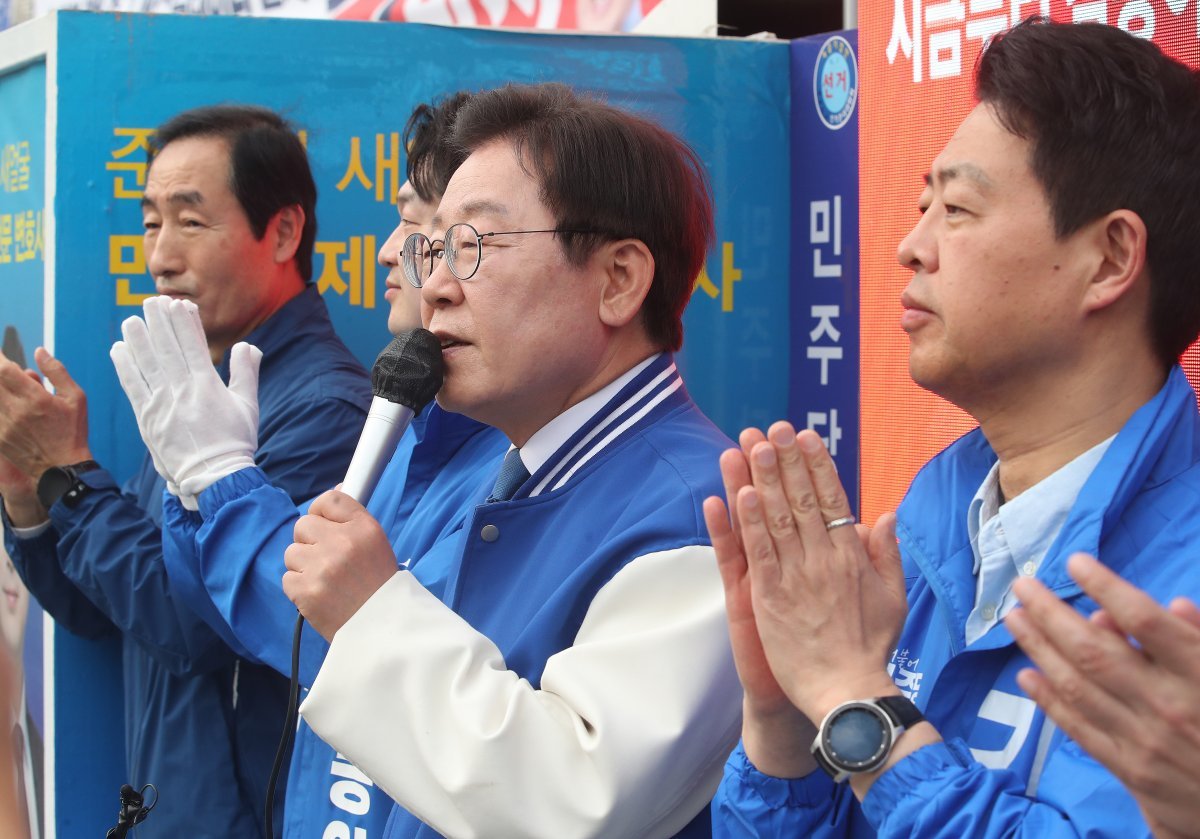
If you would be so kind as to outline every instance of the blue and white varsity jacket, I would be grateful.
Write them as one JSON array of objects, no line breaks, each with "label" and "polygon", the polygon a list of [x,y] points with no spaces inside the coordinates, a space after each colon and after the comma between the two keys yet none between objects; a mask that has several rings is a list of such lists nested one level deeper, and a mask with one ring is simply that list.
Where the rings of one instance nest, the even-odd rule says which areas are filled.
[{"label": "blue and white varsity jacket", "polygon": [[[486,504],[483,487],[460,530],[390,580],[339,630],[301,712],[316,731],[402,804],[388,824],[387,837],[475,836],[628,837],[707,836],[710,831],[707,806],[740,725],[741,694],[728,645],[722,589],[700,507],[705,497],[722,492],[717,457],[732,444],[690,402],[671,357],[663,354],[633,378],[506,501]],[[440,598],[419,584],[422,564],[448,562],[448,585]]]}]

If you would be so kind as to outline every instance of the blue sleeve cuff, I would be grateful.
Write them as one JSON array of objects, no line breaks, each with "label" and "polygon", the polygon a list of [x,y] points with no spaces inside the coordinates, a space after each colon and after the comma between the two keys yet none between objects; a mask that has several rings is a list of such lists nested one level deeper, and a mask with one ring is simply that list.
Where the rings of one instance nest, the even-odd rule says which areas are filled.
[{"label": "blue sleeve cuff", "polygon": [[103,467],[85,472],[79,475],[79,479],[93,489],[106,489],[111,488],[119,490],[119,486],[109,471]]},{"label": "blue sleeve cuff", "polygon": [[21,559],[23,550],[45,550],[54,551],[58,536],[52,522],[47,522],[41,530],[30,536],[24,537],[18,537],[15,532],[15,528],[8,516],[2,500],[0,500],[0,526],[6,551],[19,570],[23,569]]},{"label": "blue sleeve cuff", "polygon": [[771,776],[762,773],[746,756],[743,745],[740,741],[727,763],[727,774],[736,775],[745,788],[757,794],[767,806],[773,809],[806,809],[828,805],[836,786],[827,773],[818,769],[801,778],[790,779]]},{"label": "blue sleeve cuff", "polygon": [[714,839],[757,839],[761,837],[782,837],[803,836],[816,837],[845,836],[849,834],[845,822],[838,814],[840,792],[826,774],[818,769],[803,778],[788,779],[769,776],[757,769],[746,756],[743,744],[739,744],[726,763],[723,779],[712,802],[711,810]]},{"label": "blue sleeve cuff", "polygon": [[239,499],[260,487],[271,486],[271,482],[263,471],[256,466],[240,470],[222,478],[201,492],[198,498],[199,512],[202,518],[207,520],[213,516],[226,504]]},{"label": "blue sleeve cuff", "polygon": [[950,776],[962,774],[964,770],[976,764],[965,745],[959,740],[929,744],[909,754],[877,779],[862,802],[863,812],[869,822],[877,828],[881,827],[886,819],[903,810],[906,800],[911,807],[912,795],[917,794],[924,798],[929,796],[921,792],[943,788]]},{"label": "blue sleeve cuff", "polygon": [[163,523],[164,531],[169,527],[193,533],[201,526],[203,520],[199,513],[185,508],[179,498],[164,487],[162,493],[164,518]]},{"label": "blue sleeve cuff", "polygon": [[[86,507],[86,499],[81,499],[78,505],[74,508],[68,507],[62,499],[54,503],[48,512],[52,524],[60,531],[64,531],[73,526],[79,518],[80,510]],[[111,473],[102,467],[79,475],[79,480],[90,488],[93,492],[111,490],[120,493],[121,489]]]}]

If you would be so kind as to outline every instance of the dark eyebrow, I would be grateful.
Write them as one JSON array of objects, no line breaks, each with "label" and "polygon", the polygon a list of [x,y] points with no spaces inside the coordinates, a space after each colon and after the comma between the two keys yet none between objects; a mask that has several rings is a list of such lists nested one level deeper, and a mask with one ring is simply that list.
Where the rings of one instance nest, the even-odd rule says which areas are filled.
[{"label": "dark eyebrow", "polygon": [[[174,204],[181,204],[189,206],[201,206],[204,202],[203,195],[198,191],[192,190],[190,191],[178,191],[167,196],[167,202]],[[156,203],[152,200],[143,195],[141,202],[142,207],[156,208]]]},{"label": "dark eyebrow", "polygon": [[948,182],[960,178],[964,178],[973,182],[983,190],[991,190],[994,186],[993,182],[981,168],[971,163],[961,163],[943,168],[937,171],[936,175],[927,172],[924,178],[926,185],[932,185],[935,179],[943,186]]},{"label": "dark eyebrow", "polygon": [[[468,219],[481,214],[490,214],[505,217],[509,216],[509,210],[505,205],[487,199],[469,202],[459,209],[460,218]],[[434,215],[432,222],[433,228],[440,229],[443,221],[443,216],[440,211]]]}]

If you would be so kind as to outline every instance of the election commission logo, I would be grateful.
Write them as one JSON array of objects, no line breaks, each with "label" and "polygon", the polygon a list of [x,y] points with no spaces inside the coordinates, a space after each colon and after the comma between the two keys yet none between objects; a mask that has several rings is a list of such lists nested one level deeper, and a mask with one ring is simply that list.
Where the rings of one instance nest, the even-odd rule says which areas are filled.
[{"label": "election commission logo", "polygon": [[831,36],[822,46],[818,54],[814,76],[814,93],[818,116],[829,129],[836,130],[842,128],[853,115],[857,99],[857,65],[855,53],[849,42],[841,36]]}]

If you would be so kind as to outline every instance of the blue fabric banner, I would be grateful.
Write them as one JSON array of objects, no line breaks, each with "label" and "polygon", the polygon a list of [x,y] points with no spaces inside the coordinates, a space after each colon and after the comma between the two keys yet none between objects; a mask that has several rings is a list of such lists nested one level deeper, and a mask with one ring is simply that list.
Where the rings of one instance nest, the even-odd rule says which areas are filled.
[{"label": "blue fabric banner", "polygon": [[847,31],[791,41],[792,123],[791,319],[790,350],[792,365],[789,393],[789,415],[798,425],[819,431],[833,455],[853,509],[858,511],[859,439],[859,371],[858,76],[856,55],[857,32]]},{"label": "blue fabric banner", "polygon": [[[560,81],[647,115],[689,140],[706,167],[715,195],[716,240],[685,316],[686,340],[679,361],[690,391],[704,410],[732,437],[745,425],[764,425],[788,411],[789,360],[789,55],[786,43],[537,34],[417,25],[60,12],[57,16],[56,134],[44,151],[54,159],[55,351],[88,393],[92,444],[97,458],[124,480],[144,453],[131,412],[120,389],[107,352],[124,318],[140,312],[140,302],[155,288],[146,271],[140,208],[147,136],[158,123],[188,107],[234,101],[266,105],[284,113],[303,133],[320,192],[314,280],[330,305],[337,330],[366,365],[387,342],[384,273],[376,254],[395,224],[394,196],[405,175],[401,128],[415,105],[461,89],[475,90],[512,82]],[[70,754],[60,753],[57,789],[58,836],[91,836],[115,808],[113,758],[121,755],[119,659],[84,642],[62,636],[57,643],[60,692],[55,710],[60,745],[69,741]],[[86,692],[68,669],[87,674]],[[21,317],[37,323],[41,311]]]},{"label": "blue fabric banner", "polygon": [[404,177],[403,124],[415,104],[460,89],[482,89],[509,82],[562,81],[648,115],[689,140],[707,166],[715,195],[717,240],[688,311],[681,365],[696,402],[729,433],[782,415],[786,408],[788,359],[785,257],[789,232],[787,47],[783,44],[654,38],[551,35],[422,26],[279,20],[59,13],[59,101],[58,198],[59,352],[93,396],[94,435],[104,440],[103,454],[121,476],[130,473],[141,454],[135,428],[105,351],[152,286],[141,250],[140,189],[145,177],[145,137],[152,127],[180,109],[221,101],[250,101],[280,109],[304,131],[319,190],[319,230],[314,276],[332,309],[339,332],[367,365],[388,339],[377,251],[394,225],[393,197]]}]

